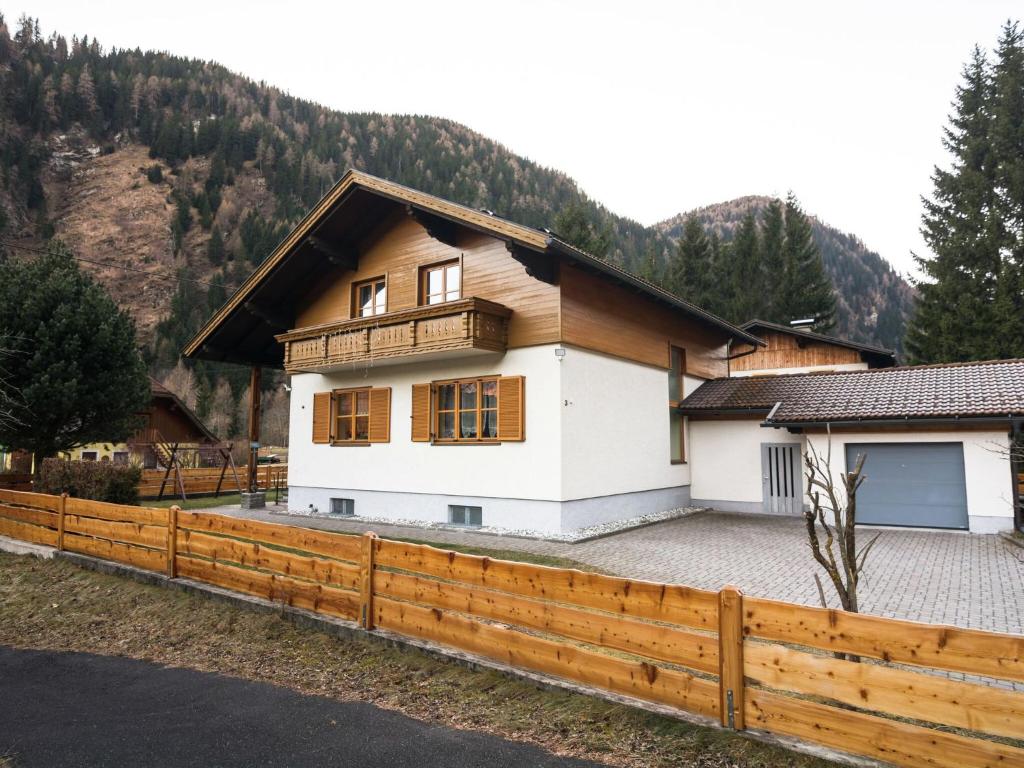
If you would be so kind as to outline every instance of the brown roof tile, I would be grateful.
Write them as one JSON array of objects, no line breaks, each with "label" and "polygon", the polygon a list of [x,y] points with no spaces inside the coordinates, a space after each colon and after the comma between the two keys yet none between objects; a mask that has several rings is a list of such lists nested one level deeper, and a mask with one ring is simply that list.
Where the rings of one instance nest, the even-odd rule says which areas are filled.
[{"label": "brown roof tile", "polygon": [[707,382],[682,402],[681,409],[692,414],[750,410],[767,411],[779,404],[771,419],[774,424],[816,423],[863,420],[916,419],[999,416],[1024,416],[1024,359],[902,367],[829,373],[791,374],[775,376],[720,379]]}]

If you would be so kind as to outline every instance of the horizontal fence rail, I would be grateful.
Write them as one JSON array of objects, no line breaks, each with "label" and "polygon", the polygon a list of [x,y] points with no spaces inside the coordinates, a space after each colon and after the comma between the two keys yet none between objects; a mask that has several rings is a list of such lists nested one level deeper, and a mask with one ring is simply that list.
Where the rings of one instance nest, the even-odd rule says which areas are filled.
[{"label": "horizontal fence rail", "polygon": [[[368,631],[377,629],[458,649],[508,665],[717,720],[725,727],[758,729],[898,765],[961,768],[1024,765],[1024,692],[1012,689],[1024,682],[1024,637],[855,614],[750,597],[729,586],[718,592],[469,555],[364,535],[357,536],[196,512],[119,505],[0,489],[0,534],[193,580],[355,622]],[[975,676],[993,684],[950,679],[949,674]]]}]

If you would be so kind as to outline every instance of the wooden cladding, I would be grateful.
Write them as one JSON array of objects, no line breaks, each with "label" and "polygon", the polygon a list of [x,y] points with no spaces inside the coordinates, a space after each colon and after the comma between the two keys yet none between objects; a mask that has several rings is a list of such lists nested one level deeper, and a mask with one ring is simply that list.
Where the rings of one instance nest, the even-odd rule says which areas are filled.
[{"label": "wooden cladding", "polygon": [[525,437],[525,378],[521,376],[486,377],[412,385],[411,435],[414,442],[460,443],[465,444],[510,441],[523,441]]},{"label": "wooden cladding", "polygon": [[347,364],[431,353],[457,357],[460,353],[482,351],[504,352],[507,345],[507,326],[510,310],[498,304],[474,298],[451,302],[302,329],[279,335],[277,339],[285,344],[285,368],[289,373],[333,370]]},{"label": "wooden cladding", "polygon": [[313,393],[313,443],[338,445],[388,442],[390,438],[390,417],[391,389],[386,388],[362,388]]},{"label": "wooden cladding", "polygon": [[[768,370],[801,367],[857,364],[864,362],[861,353],[856,350],[810,338],[801,338],[797,335],[778,332],[766,332],[760,335],[767,343],[767,347],[758,347],[752,354],[740,356],[731,361],[731,369],[735,372],[758,370]],[[733,353],[740,353],[752,349],[749,345],[738,345]]]}]

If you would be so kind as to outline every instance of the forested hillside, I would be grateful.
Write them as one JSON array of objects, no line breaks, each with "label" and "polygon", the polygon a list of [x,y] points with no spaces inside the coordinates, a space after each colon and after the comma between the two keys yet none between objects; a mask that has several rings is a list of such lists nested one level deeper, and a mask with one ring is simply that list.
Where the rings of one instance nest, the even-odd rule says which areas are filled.
[{"label": "forested hillside", "polygon": [[[833,334],[861,341],[880,344],[890,349],[901,350],[904,331],[913,307],[913,288],[877,253],[868,249],[857,237],[834,228],[810,215],[813,238],[820,251],[828,275],[837,291],[837,324]],[[658,230],[674,239],[680,237],[685,221],[692,216],[701,221],[708,231],[716,233],[724,243],[731,242],[744,217],[751,212],[759,217],[772,200],[767,196],[747,196],[678,215],[656,225]]]},{"label": "forested hillside", "polygon": [[[553,227],[561,211],[574,210],[609,246],[603,256],[637,272],[649,259],[662,264],[675,252],[671,224],[649,228],[614,214],[587,198],[569,176],[529,161],[464,126],[436,117],[338,112],[238,75],[214,63],[137,50],[107,50],[95,39],[45,35],[34,19],[8,24],[0,17],[0,249],[27,259],[52,236],[68,242],[82,262],[135,317],[151,370],[162,378],[172,373],[187,399],[223,433],[238,431],[237,402],[245,385],[244,372],[200,363],[187,369],[178,364],[178,351],[202,321],[274,246],[303,213],[351,166],[528,224]],[[815,232],[840,294],[839,327],[857,338],[893,345],[901,332],[909,291],[886,263],[850,238],[815,224]]]}]

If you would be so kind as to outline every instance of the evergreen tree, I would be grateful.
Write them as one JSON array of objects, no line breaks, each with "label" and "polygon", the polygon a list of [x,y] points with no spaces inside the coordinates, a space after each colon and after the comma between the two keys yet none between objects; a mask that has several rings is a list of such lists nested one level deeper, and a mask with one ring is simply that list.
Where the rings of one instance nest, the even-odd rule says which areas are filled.
[{"label": "evergreen tree", "polygon": [[670,292],[708,309],[714,311],[708,304],[711,292],[714,267],[712,245],[700,220],[695,216],[687,219],[674,256],[667,267],[666,278],[666,287]]},{"label": "evergreen tree", "polygon": [[776,313],[776,322],[788,322],[793,319],[815,318],[815,331],[827,332],[834,327],[836,316],[836,302],[832,285],[825,272],[820,252],[813,239],[811,225],[791,191],[786,199],[784,220],[785,237],[783,249],[784,277],[777,304],[785,313],[784,317]]},{"label": "evergreen tree", "polygon": [[611,233],[610,228],[606,226],[602,228],[594,225],[590,219],[586,209],[577,199],[571,202],[561,210],[555,218],[554,225],[555,232],[558,237],[573,246],[597,258],[605,258],[611,245]]},{"label": "evergreen tree", "polygon": [[10,260],[0,263],[0,325],[11,353],[4,363],[6,380],[17,393],[12,421],[0,424],[0,443],[34,452],[39,467],[41,459],[92,442],[117,442],[126,439],[138,425],[138,413],[146,407],[151,394],[144,364],[136,346],[134,323],[125,310],[119,310],[105,290],[79,269],[69,250],[55,242],[46,255],[26,260]]},{"label": "evergreen tree", "polygon": [[207,257],[210,263],[216,266],[223,265],[226,250],[222,236],[218,227],[213,227],[212,232],[207,248]]},{"label": "evergreen tree", "polygon": [[778,322],[786,322],[789,314],[784,304],[782,289],[785,282],[785,258],[784,254],[785,234],[785,222],[783,206],[779,200],[773,199],[763,211],[760,243],[762,290],[765,299],[761,308],[763,310],[761,319]]},{"label": "evergreen tree", "polygon": [[922,234],[933,256],[914,256],[926,279],[919,282],[916,310],[905,341],[912,360],[921,363],[993,358],[998,352],[997,282],[1003,269],[1000,253],[1002,236],[998,225],[995,168],[998,161],[993,152],[991,134],[991,78],[985,54],[977,47],[963,73],[963,83],[957,87],[950,124],[944,131],[943,144],[953,157],[952,169],[935,168],[932,178],[934,190],[931,199],[923,199]]},{"label": "evergreen tree", "polygon": [[742,323],[752,319],[763,317],[766,313],[767,304],[762,281],[763,270],[761,262],[762,258],[756,217],[753,211],[749,211],[743,218],[729,247],[728,267],[725,276],[728,287],[725,315],[735,322]]}]

